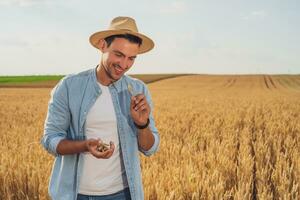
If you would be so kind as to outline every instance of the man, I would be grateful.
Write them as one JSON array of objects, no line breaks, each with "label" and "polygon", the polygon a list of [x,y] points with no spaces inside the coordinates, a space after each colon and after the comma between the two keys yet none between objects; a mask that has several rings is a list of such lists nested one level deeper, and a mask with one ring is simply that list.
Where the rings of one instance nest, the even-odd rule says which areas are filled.
[{"label": "man", "polygon": [[[146,86],[143,82],[123,74],[132,67],[137,55],[151,50],[154,46],[153,40],[138,32],[134,19],[127,17],[118,17],[113,19],[108,30],[95,33],[90,37],[91,44],[102,52],[100,63],[96,68],[63,78],[52,91],[42,140],[42,144],[46,150],[55,156],[55,160],[49,185],[49,193],[52,199],[58,200],[91,199],[128,199],[139,200],[144,199],[139,156],[139,151],[148,156],[156,152],[159,144],[159,135],[155,125],[151,109],[152,105],[150,94]],[[108,146],[103,145],[109,142]]]}]

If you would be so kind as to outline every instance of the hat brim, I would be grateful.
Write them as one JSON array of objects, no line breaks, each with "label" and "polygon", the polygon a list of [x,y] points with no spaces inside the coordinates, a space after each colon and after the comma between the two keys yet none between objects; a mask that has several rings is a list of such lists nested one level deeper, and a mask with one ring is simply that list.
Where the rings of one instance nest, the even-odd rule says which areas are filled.
[{"label": "hat brim", "polygon": [[141,45],[138,53],[140,54],[145,53],[151,50],[154,46],[154,42],[148,37],[140,33],[133,32],[129,30],[106,30],[108,31],[103,31],[97,32],[91,35],[89,39],[90,43],[96,48],[99,49],[99,42],[100,40],[113,35],[126,34],[130,34],[138,37],[142,39],[142,43]]}]

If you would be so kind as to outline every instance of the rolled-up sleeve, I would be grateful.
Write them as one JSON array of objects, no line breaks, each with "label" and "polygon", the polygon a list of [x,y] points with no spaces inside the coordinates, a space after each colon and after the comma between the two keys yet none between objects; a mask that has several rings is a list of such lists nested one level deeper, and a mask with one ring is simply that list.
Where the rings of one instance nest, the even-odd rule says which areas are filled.
[{"label": "rolled-up sleeve", "polygon": [[160,138],[158,131],[156,127],[153,115],[153,108],[154,108],[150,93],[145,84],[143,84],[144,86],[143,90],[144,94],[146,97],[148,103],[149,103],[151,110],[149,118],[150,121],[149,126],[152,133],[154,137],[154,143],[150,149],[146,151],[141,148],[139,148],[139,151],[143,153],[144,155],[149,156],[150,156],[157,152],[159,148]]},{"label": "rolled-up sleeve", "polygon": [[44,133],[41,142],[42,146],[52,155],[57,156],[58,154],[56,149],[59,142],[67,137],[67,131],[69,127],[70,123],[70,113],[68,103],[68,92],[66,83],[65,78],[61,80],[51,92],[51,96],[50,100],[48,104],[48,110],[47,115],[44,126]]}]

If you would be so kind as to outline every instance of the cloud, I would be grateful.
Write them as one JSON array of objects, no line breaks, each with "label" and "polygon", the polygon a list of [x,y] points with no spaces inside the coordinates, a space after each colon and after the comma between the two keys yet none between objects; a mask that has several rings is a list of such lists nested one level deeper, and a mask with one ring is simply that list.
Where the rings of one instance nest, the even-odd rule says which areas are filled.
[{"label": "cloud", "polygon": [[246,15],[242,16],[242,19],[246,20],[257,19],[262,19],[268,16],[267,12],[263,10],[259,10],[257,11],[253,11],[250,13]]},{"label": "cloud", "polygon": [[174,1],[167,5],[165,5],[160,9],[160,13],[167,14],[179,14],[187,12],[188,8],[186,3],[182,1]]}]

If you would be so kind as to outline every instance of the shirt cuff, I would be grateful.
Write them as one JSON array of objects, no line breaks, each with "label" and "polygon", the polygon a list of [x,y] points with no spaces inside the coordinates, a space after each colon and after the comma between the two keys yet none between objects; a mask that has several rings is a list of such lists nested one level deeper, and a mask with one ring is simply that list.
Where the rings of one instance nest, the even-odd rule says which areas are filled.
[{"label": "shirt cuff", "polygon": [[142,153],[147,156],[150,156],[155,153],[158,149],[159,140],[159,136],[156,134],[154,134],[152,133],[154,137],[154,143],[150,149],[146,151],[140,148]]}]

